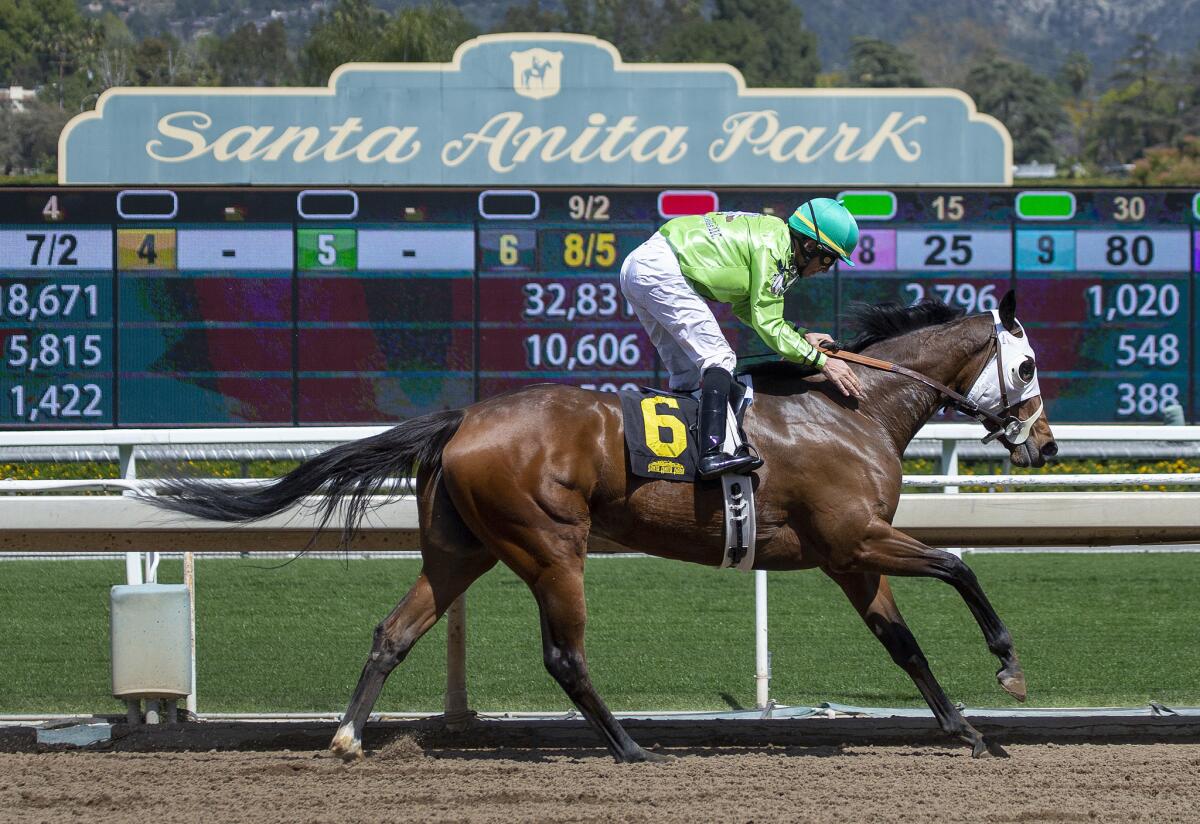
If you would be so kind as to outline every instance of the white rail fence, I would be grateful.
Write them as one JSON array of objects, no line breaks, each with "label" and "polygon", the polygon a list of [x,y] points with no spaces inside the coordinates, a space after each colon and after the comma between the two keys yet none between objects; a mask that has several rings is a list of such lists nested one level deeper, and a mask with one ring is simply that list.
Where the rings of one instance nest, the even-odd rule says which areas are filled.
[{"label": "white rail fence", "polygon": [[[127,494],[135,490],[153,490],[153,479],[138,478],[139,454],[149,447],[160,455],[206,445],[229,447],[231,454],[255,444],[332,445],[378,434],[388,427],[310,427],[306,428],[74,430],[0,433],[0,457],[5,448],[58,446],[117,447],[121,478],[72,481],[0,481],[0,551],[50,551],[76,554],[125,552],[128,584],[154,583],[161,552],[184,551],[185,580],[194,597],[194,552],[231,551],[295,552],[306,547],[315,524],[311,513],[301,510],[275,516],[246,527],[190,519],[152,509]],[[1200,486],[1200,473],[1072,475],[1065,474],[964,476],[958,473],[959,443],[980,438],[981,428],[967,424],[930,424],[917,438],[942,442],[941,474],[905,476],[906,488],[943,488],[943,493],[903,493],[894,524],[932,546],[1102,545],[1200,541],[1200,492],[960,492],[960,486],[1020,488],[1046,486]],[[418,550],[416,505],[411,495],[402,495],[369,512],[352,550]],[[1072,441],[1200,443],[1200,427],[1070,426],[1055,427],[1061,457],[1070,457]],[[449,611],[447,720],[464,719],[467,714],[465,679],[465,604],[462,598]],[[761,708],[769,703],[766,573],[755,572],[756,699]],[[314,544],[317,549],[333,547],[341,536],[329,533]],[[127,493],[122,495],[90,496],[69,493],[97,489]],[[224,482],[242,485],[262,484],[260,480],[238,479]],[[195,684],[187,708],[196,710]],[[598,544],[593,551],[612,550]]]}]

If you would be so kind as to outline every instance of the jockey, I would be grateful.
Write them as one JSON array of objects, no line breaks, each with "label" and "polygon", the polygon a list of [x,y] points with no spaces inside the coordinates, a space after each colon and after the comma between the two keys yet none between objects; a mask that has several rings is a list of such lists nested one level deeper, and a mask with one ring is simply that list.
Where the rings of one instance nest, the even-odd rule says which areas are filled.
[{"label": "jockey", "polygon": [[816,346],[831,336],[796,328],[783,318],[784,294],[795,280],[828,271],[840,257],[847,265],[860,237],[856,221],[839,201],[820,197],[800,205],[786,222],[774,216],[740,212],[718,212],[672,219],[627,257],[621,269],[621,286],[670,373],[670,389],[680,391],[701,390],[699,474],[709,479],[731,471],[746,472],[759,468],[763,462],[744,445],[733,455],[723,453],[729,394],[737,360],[705,299],[731,304],[736,317],[753,328],[770,348],[787,359],[821,370],[843,395],[861,398],[861,383],[844,361],[826,359]]}]

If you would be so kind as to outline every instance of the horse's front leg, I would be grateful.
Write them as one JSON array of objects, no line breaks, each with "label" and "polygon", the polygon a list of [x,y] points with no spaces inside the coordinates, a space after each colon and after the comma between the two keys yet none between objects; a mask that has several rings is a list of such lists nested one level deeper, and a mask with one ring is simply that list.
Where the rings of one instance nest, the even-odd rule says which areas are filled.
[{"label": "horse's front leg", "polygon": [[909,675],[932,710],[940,726],[946,733],[958,737],[972,747],[972,757],[980,757],[986,752],[999,756],[1007,756],[1003,748],[987,739],[969,723],[951,702],[936,679],[917,642],[901,616],[886,579],[879,575],[856,573],[841,574],[831,573],[830,577],[841,587],[868,627],[887,650],[894,662]]},{"label": "horse's front leg", "polygon": [[954,554],[931,548],[880,520],[875,520],[870,524],[863,539],[847,557],[835,557],[833,566],[839,571],[876,573],[881,575],[933,577],[949,584],[957,590],[980,626],[989,650],[999,659],[1001,665],[996,677],[1002,688],[1019,701],[1025,701],[1027,692],[1025,677],[1008,630],[996,613],[970,567]]}]

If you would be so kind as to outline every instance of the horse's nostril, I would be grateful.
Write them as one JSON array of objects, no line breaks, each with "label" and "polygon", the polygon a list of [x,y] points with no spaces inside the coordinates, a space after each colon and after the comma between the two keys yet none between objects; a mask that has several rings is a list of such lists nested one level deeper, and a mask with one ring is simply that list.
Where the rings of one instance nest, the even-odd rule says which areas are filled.
[{"label": "horse's nostril", "polygon": [[1058,453],[1058,444],[1052,440],[1046,443],[1042,446],[1040,451],[1044,457],[1051,458],[1055,457]]}]

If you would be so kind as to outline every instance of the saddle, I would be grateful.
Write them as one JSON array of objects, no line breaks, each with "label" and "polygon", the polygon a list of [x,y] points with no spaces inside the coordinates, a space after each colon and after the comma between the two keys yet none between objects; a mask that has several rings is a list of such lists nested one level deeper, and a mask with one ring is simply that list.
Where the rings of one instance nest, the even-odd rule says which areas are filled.
[{"label": "saddle", "polygon": [[[681,393],[641,387],[619,392],[623,415],[626,449],[630,471],[636,476],[650,479],[692,483],[697,482],[699,401],[697,393]],[[721,566],[749,570],[753,565],[755,530],[753,482],[749,475],[721,475],[725,506],[725,555]],[[753,399],[752,383],[748,375],[739,375],[730,393],[730,406],[734,413],[727,418],[725,451],[732,453],[745,441],[743,426],[744,416]],[[699,480],[703,484],[716,482]]]},{"label": "saddle", "polygon": [[[692,483],[697,481],[699,393],[683,393],[644,387],[619,391],[623,414],[626,446],[630,469],[634,475],[650,479]],[[728,419],[726,451],[732,452],[729,442],[732,438],[734,449],[746,440],[742,428],[745,412],[752,401],[753,391],[749,376],[744,376],[746,383],[736,380],[730,394],[730,405],[735,414]]]}]

